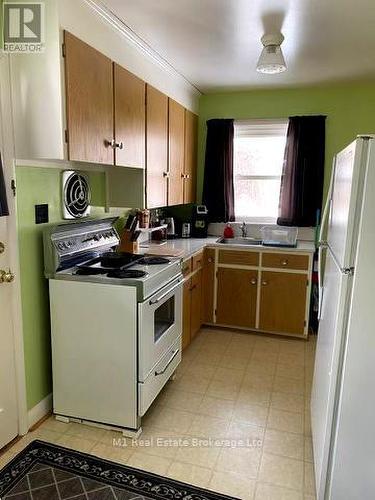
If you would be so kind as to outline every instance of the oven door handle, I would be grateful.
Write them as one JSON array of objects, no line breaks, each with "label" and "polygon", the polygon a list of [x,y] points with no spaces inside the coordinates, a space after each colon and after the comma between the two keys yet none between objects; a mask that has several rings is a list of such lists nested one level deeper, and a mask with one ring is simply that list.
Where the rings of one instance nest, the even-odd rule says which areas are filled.
[{"label": "oven door handle", "polygon": [[164,374],[177,355],[179,354],[180,350],[181,349],[176,349],[178,350],[174,351],[171,357],[162,371],[155,371],[155,376],[159,376]]},{"label": "oven door handle", "polygon": [[162,300],[167,296],[181,285],[181,284],[180,280],[177,284],[172,287],[166,292],[157,298],[153,299],[152,298],[149,302],[149,305],[153,305],[158,303]]}]

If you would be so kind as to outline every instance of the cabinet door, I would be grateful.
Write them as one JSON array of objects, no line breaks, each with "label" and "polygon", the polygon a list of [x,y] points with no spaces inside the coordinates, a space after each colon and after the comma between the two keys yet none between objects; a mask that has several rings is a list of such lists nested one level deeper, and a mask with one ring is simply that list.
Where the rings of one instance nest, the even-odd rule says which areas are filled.
[{"label": "cabinet door", "polygon": [[169,168],[168,191],[168,205],[177,205],[183,203],[183,183],[184,161],[184,138],[185,110],[180,104],[169,98]]},{"label": "cabinet door", "polygon": [[258,273],[254,270],[246,270],[230,268],[219,268],[217,279],[217,305],[216,322],[220,324],[226,325],[255,328],[256,318],[257,284]]},{"label": "cabinet door", "polygon": [[114,160],[114,153],[110,143],[113,138],[113,84],[112,61],[96,50],[69,33],[64,31],[65,53],[66,108],[68,138],[68,160],[87,161],[98,163],[113,164]]},{"label": "cabinet door", "polygon": [[201,305],[202,283],[202,273],[203,272],[199,271],[194,274],[192,278],[191,295],[191,338],[193,339],[201,328]]},{"label": "cabinet door", "polygon": [[197,161],[197,133],[198,117],[193,113],[188,110],[185,110],[185,160],[184,164],[183,193],[184,203],[195,203],[196,199],[196,183]]},{"label": "cabinet door", "polygon": [[182,348],[184,349],[190,344],[191,338],[191,278],[184,283],[183,288],[183,321],[182,344]]},{"label": "cabinet door", "polygon": [[204,252],[203,262],[202,279],[202,308],[201,317],[203,323],[214,323],[214,293],[215,271],[215,249],[205,249]]},{"label": "cabinet door", "polygon": [[307,283],[307,275],[303,274],[274,272],[267,272],[263,271],[261,275],[260,323],[258,327],[262,330],[279,332],[297,334],[304,334],[304,328],[306,305]]},{"label": "cabinet door", "polygon": [[114,103],[115,135],[116,143],[121,144],[122,142],[123,148],[116,147],[115,152],[115,164],[121,166],[136,167],[140,167],[144,168],[145,160],[145,82],[140,79],[122,67],[114,63]]},{"label": "cabinet door", "polygon": [[148,208],[162,207],[167,205],[167,184],[168,156],[168,97],[148,84],[147,86],[146,108],[146,195]]}]

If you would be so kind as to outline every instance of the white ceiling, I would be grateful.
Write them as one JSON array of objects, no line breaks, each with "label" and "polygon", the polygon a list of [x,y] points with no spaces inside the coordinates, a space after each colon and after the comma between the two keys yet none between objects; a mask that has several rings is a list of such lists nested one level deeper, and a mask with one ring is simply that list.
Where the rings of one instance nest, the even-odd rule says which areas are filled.
[{"label": "white ceiling", "polygon": [[[294,86],[364,78],[375,75],[375,0],[102,0],[104,4],[142,39],[200,90],[206,92],[224,89],[231,90],[270,86]],[[282,46],[288,68],[287,72],[277,75],[264,75],[256,73],[255,68],[261,49],[260,37],[265,33],[281,31],[286,38]]]}]

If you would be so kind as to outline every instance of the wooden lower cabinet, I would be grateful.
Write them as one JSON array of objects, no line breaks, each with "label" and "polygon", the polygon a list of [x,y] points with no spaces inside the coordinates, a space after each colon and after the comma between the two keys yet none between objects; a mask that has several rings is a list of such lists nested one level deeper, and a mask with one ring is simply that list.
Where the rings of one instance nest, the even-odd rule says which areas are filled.
[{"label": "wooden lower cabinet", "polygon": [[182,346],[183,350],[188,346],[200,330],[202,322],[201,315],[202,293],[202,270],[199,270],[186,280],[183,286],[183,323]]},{"label": "wooden lower cabinet", "polygon": [[192,287],[191,279],[184,282],[183,289],[183,322],[182,345],[183,350],[190,344],[191,340],[191,285]]},{"label": "wooden lower cabinet", "polygon": [[257,285],[258,273],[256,270],[247,270],[232,268],[219,268],[217,276],[217,300],[216,323],[224,325],[235,326],[251,328],[255,328],[256,324]]},{"label": "wooden lower cabinet", "polygon": [[191,338],[193,339],[199,331],[201,327],[201,305],[202,283],[202,278],[201,280],[202,271],[200,270],[194,274],[192,278],[191,295]]},{"label": "wooden lower cabinet", "polygon": [[306,312],[307,274],[305,274],[261,271],[261,280],[260,315],[259,329],[267,331],[303,335],[304,333]]},{"label": "wooden lower cabinet", "polygon": [[201,317],[202,323],[214,323],[214,296],[215,274],[215,250],[213,249],[205,248],[203,257],[202,280],[202,286]]}]

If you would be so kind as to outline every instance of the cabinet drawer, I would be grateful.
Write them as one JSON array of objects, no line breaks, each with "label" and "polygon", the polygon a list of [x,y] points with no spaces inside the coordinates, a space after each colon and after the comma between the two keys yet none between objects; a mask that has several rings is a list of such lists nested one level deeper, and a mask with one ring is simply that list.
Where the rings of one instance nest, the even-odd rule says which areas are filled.
[{"label": "cabinet drawer", "polygon": [[275,268],[280,268],[300,270],[308,270],[309,262],[309,257],[305,255],[292,254],[280,253],[263,253],[262,258],[262,267]]},{"label": "cabinet drawer", "polygon": [[168,380],[171,376],[181,361],[181,336],[178,339],[155,366],[149,375],[143,383],[138,383],[139,403],[139,412],[140,416],[143,416]]},{"label": "cabinet drawer", "polygon": [[230,250],[221,250],[219,253],[219,264],[230,264],[241,265],[254,266],[258,266],[259,260],[259,253],[255,252],[244,251]]},{"label": "cabinet drawer", "polygon": [[185,260],[184,259],[182,266],[182,270],[183,276],[188,276],[192,271],[192,260],[193,259],[189,258]]},{"label": "cabinet drawer", "polygon": [[200,252],[192,257],[192,270],[195,271],[201,268],[203,264],[203,252]]}]

